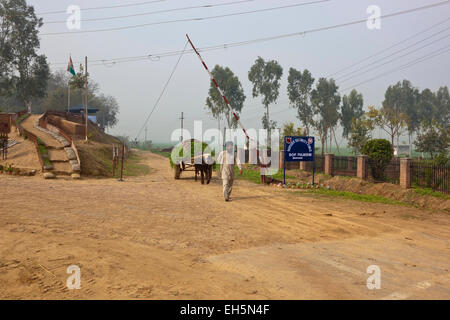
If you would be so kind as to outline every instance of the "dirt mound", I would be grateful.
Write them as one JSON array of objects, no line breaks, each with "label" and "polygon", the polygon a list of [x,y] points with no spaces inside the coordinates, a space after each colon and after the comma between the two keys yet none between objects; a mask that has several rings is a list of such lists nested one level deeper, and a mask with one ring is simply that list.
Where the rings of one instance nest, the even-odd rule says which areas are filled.
[{"label": "dirt mound", "polygon": [[[321,173],[315,174],[315,183],[322,184],[329,187],[334,190],[341,191],[347,191],[360,194],[371,195],[376,195],[387,198],[411,204],[422,208],[444,210],[450,212],[450,201],[444,197],[438,197],[419,193],[412,189],[405,190],[398,185],[387,183],[375,183],[348,176],[336,176],[332,177]],[[298,180],[305,182],[312,182],[312,173],[298,170],[287,170],[286,174],[296,178],[291,180],[290,182],[298,182]]]},{"label": "dirt mound", "polygon": [[103,132],[96,126],[90,123],[89,126],[89,141],[86,142],[84,139],[74,141],[78,151],[81,163],[81,171],[83,176],[109,177],[112,173],[112,145],[114,144],[118,145],[122,143],[116,138]]},{"label": "dirt mound", "polygon": [[100,143],[105,144],[121,144],[121,143],[117,138],[102,131],[98,126],[91,123],[89,123],[88,134],[90,142],[91,141]]},{"label": "dirt mound", "polygon": [[106,144],[95,142],[76,141],[75,143],[78,150],[79,155],[81,164],[81,169],[82,175],[87,176],[97,176],[102,177],[111,176],[112,170],[112,147],[110,144]]},{"label": "dirt mound", "polygon": [[440,198],[426,195],[419,194],[412,189],[405,190],[398,185],[386,183],[372,183],[355,178],[344,177],[340,176],[336,176],[323,182],[324,184],[330,186],[332,189],[342,191],[348,191],[356,193],[365,194],[377,195],[418,206],[424,208],[436,209],[450,211],[450,201],[444,198]]}]

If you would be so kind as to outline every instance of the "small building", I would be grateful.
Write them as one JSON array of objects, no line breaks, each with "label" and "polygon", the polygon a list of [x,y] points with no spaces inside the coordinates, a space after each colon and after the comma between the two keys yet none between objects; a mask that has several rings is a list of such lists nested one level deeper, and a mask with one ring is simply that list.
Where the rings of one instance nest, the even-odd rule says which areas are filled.
[{"label": "small building", "polygon": [[[97,123],[97,114],[99,110],[99,109],[93,107],[88,105],[88,119],[92,121],[93,123]],[[81,104],[80,104],[69,109],[69,112],[75,114],[79,114],[84,115],[85,110],[85,106]]]}]

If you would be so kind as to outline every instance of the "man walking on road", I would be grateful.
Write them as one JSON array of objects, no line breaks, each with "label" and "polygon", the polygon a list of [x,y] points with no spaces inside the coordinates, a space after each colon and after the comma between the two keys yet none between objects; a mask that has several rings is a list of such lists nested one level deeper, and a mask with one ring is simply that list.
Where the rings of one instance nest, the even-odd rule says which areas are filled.
[{"label": "man walking on road", "polygon": [[229,141],[225,143],[225,150],[220,153],[217,159],[217,163],[221,164],[221,175],[223,182],[223,192],[225,201],[231,201],[230,197],[234,180],[234,165],[237,164],[239,168],[241,175],[242,173],[242,167],[239,158],[235,156],[233,142]]}]

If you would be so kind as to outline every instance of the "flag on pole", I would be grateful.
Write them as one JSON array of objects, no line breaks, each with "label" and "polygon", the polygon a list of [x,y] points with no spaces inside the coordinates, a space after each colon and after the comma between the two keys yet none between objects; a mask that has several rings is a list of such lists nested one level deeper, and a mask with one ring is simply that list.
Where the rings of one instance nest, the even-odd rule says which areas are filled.
[{"label": "flag on pole", "polygon": [[73,65],[72,58],[70,57],[67,69],[68,73],[69,72],[74,76],[76,76],[76,73]]}]

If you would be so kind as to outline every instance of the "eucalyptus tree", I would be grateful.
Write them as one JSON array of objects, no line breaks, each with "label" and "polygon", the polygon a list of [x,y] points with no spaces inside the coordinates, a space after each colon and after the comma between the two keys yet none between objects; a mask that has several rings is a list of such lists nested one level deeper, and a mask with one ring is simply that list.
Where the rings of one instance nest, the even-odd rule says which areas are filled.
[{"label": "eucalyptus tree", "polygon": [[47,83],[50,73],[48,64],[45,55],[39,55],[40,41],[38,36],[39,30],[43,25],[42,18],[37,17],[32,6],[28,6],[25,0],[14,0],[4,1],[0,1],[0,75],[2,80],[0,86],[2,91],[14,89],[17,93],[16,94],[31,112],[31,103],[33,98],[39,98],[45,96]]},{"label": "eucalyptus tree", "polygon": [[339,107],[341,98],[338,92],[338,87],[333,79],[320,78],[311,94],[311,101],[314,112],[317,116],[314,122],[314,126],[319,134],[322,145],[322,155],[324,152],[324,147],[329,134],[331,139],[331,131],[337,124],[340,117],[339,114]]},{"label": "eucalyptus tree", "polygon": [[314,114],[312,105],[311,101],[312,87],[315,80],[312,76],[310,72],[306,69],[302,72],[297,70],[294,67],[289,69],[288,83],[288,87],[287,87],[290,106],[297,110],[297,117],[300,121],[306,128],[306,134],[309,135],[310,131],[310,127],[313,127],[314,123]]},{"label": "eucalyptus tree", "polygon": [[[236,75],[232,72],[230,68],[216,65],[212,71],[212,73],[229,102],[232,109],[238,114],[241,112],[246,98],[241,83]],[[214,118],[219,119],[223,116],[226,120],[229,128],[237,128],[237,121],[230,113],[230,111],[216,87],[214,83],[211,80],[210,86],[206,100],[206,107],[213,116]]]},{"label": "eucalyptus tree", "polygon": [[343,134],[342,134],[344,138],[348,139],[354,122],[354,119],[358,119],[364,115],[363,106],[363,94],[359,93],[354,89],[350,92],[349,96],[345,95],[343,96],[342,101],[340,117],[340,122],[343,129]]},{"label": "eucalyptus tree", "polygon": [[248,73],[248,79],[253,85],[252,92],[253,98],[262,96],[262,102],[266,110],[265,115],[262,119],[263,128],[268,129],[270,136],[270,130],[276,128],[276,122],[270,120],[269,105],[277,101],[279,94],[280,80],[284,71],[283,70],[276,60],[265,61],[262,57],[258,57]]}]

